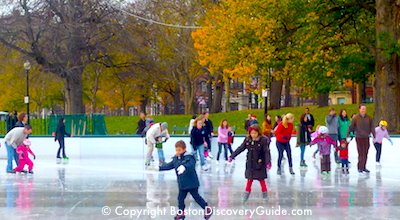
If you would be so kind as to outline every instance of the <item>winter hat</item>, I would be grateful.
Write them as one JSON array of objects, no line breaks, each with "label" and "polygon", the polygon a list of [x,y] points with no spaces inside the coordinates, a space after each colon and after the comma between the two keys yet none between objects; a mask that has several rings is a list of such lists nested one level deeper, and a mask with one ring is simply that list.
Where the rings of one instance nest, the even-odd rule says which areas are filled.
[{"label": "winter hat", "polygon": [[388,125],[388,124],[385,120],[381,120],[379,124],[381,126],[383,126],[387,127]]},{"label": "winter hat", "polygon": [[29,139],[25,139],[23,142],[24,145],[29,146],[31,145],[31,141]]},{"label": "winter hat", "polygon": [[161,128],[164,129],[168,129],[168,123],[167,122],[163,122],[161,125]]},{"label": "winter hat", "polygon": [[318,130],[319,134],[327,134],[329,131],[327,127],[325,126],[320,126]]}]

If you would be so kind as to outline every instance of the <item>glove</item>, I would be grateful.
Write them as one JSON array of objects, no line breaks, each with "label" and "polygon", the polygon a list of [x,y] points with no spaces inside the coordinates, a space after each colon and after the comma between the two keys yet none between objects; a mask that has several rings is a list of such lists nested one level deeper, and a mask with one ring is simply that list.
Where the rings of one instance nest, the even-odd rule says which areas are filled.
[{"label": "glove", "polygon": [[266,167],[269,171],[272,167],[272,164],[270,163],[266,163]]},{"label": "glove", "polygon": [[177,174],[180,175],[185,172],[186,168],[182,165],[180,165],[177,169]]},{"label": "glove", "polygon": [[208,146],[207,142],[204,142],[204,147],[207,148]]},{"label": "glove", "polygon": [[168,141],[168,138],[167,138],[162,142],[164,143]]},{"label": "glove", "polygon": [[389,141],[393,147],[393,142],[390,138]]},{"label": "glove", "polygon": [[230,157],[228,158],[228,162],[232,162],[234,160],[232,159],[234,158]]},{"label": "glove", "polygon": [[33,155],[33,159],[36,160],[36,155]]},{"label": "glove", "polygon": [[346,138],[347,143],[350,143],[351,142],[353,138],[349,137]]}]

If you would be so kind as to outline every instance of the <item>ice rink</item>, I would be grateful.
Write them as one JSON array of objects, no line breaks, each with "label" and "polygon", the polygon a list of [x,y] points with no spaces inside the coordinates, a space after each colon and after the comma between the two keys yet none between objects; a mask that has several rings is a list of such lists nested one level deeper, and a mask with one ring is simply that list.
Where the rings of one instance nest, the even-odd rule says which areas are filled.
[{"label": "ice rink", "polygon": [[[176,210],[178,192],[175,173],[171,171],[161,173],[144,169],[143,151],[142,146],[136,148],[136,154],[117,150],[113,153],[113,149],[120,146],[109,146],[108,153],[101,154],[94,143],[86,153],[92,156],[71,156],[69,164],[56,164],[54,158],[38,153],[33,175],[21,175],[5,174],[6,159],[0,160],[0,219],[143,219],[173,219],[172,213]],[[284,174],[277,177],[276,170],[277,151],[274,142],[271,146],[273,164],[268,181],[269,199],[265,201],[261,199],[260,185],[254,181],[253,191],[247,204],[241,204],[245,181],[244,174],[245,153],[238,157],[234,166],[225,166],[222,159],[218,166],[213,159],[211,163],[212,169],[206,172],[198,170],[200,182],[200,193],[214,209],[215,215],[210,219],[227,219],[231,220],[248,219],[400,219],[400,163],[400,146],[396,138],[395,146],[384,144],[381,161],[382,165],[381,169],[377,169],[374,162],[375,150],[371,145],[367,166],[371,171],[370,175],[359,175],[356,168],[357,154],[354,147],[350,148],[350,159],[352,166],[348,177],[342,176],[336,164],[332,163],[332,174],[324,179],[319,173],[319,160],[313,162],[312,152],[316,149],[307,147],[306,154],[307,169],[299,169],[300,150],[292,145],[295,173],[294,177],[288,173],[287,159],[284,163]],[[186,219],[203,219],[199,208],[189,195],[185,204],[191,212]],[[48,150],[52,154],[56,152],[56,147]],[[216,145],[214,145],[213,153],[215,156]],[[5,150],[3,146],[0,150],[4,154]],[[171,145],[166,152],[173,150]],[[239,144],[237,140],[234,149]],[[157,161],[157,152],[154,156]],[[166,153],[167,158],[171,153]]]}]

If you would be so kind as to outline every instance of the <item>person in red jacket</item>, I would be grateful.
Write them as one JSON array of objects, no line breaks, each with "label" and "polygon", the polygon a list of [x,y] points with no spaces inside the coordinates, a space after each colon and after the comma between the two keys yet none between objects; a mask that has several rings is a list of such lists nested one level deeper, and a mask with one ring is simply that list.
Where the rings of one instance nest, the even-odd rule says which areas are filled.
[{"label": "person in red jacket", "polygon": [[342,173],[343,175],[347,175],[349,174],[349,170],[348,151],[348,141],[347,143],[346,139],[344,139],[340,141],[340,146],[337,147],[337,149],[339,152],[339,156],[341,161],[342,167]]},{"label": "person in red jacket", "polygon": [[285,150],[288,158],[289,166],[290,173],[293,175],[295,174],[292,167],[292,157],[290,145],[290,141],[293,129],[294,115],[290,113],[289,113],[284,116],[282,122],[275,128],[276,143],[279,155],[278,160],[278,166],[277,175],[281,175],[282,171],[281,168],[281,164],[283,156],[283,153]]}]

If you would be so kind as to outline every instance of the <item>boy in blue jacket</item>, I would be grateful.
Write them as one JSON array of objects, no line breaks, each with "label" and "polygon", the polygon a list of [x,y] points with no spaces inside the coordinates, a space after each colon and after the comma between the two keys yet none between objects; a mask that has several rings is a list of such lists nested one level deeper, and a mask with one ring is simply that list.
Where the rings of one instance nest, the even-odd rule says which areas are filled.
[{"label": "boy in blue jacket", "polygon": [[175,145],[176,153],[172,161],[159,167],[159,170],[162,171],[170,170],[174,169],[177,176],[178,188],[179,188],[178,203],[179,213],[175,216],[174,220],[181,220],[185,219],[185,215],[184,208],[185,210],[185,205],[184,201],[188,193],[190,193],[196,202],[205,210],[204,219],[210,219],[212,213],[212,209],[202,197],[198,194],[199,182],[198,177],[195,169],[195,165],[196,161],[193,155],[187,152],[186,151],[186,145],[184,141],[180,140]]}]

